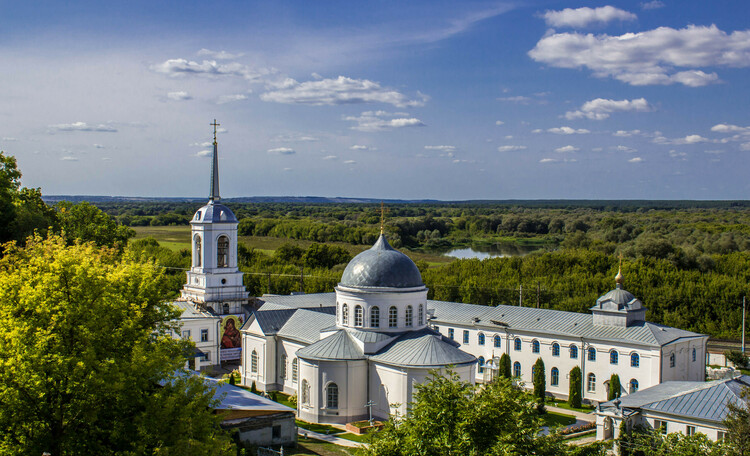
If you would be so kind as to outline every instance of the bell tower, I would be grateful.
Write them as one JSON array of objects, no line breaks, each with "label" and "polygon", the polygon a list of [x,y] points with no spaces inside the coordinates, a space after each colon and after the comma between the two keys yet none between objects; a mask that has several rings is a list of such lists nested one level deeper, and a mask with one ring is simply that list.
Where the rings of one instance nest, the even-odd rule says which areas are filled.
[{"label": "bell tower", "polygon": [[218,149],[216,136],[218,123],[215,121],[211,124],[214,128],[213,154],[211,168],[209,202],[197,210],[191,221],[192,257],[191,269],[187,273],[187,282],[182,289],[181,297],[202,307],[211,307],[217,314],[243,314],[242,305],[247,303],[249,295],[243,284],[243,273],[237,268],[237,232],[238,222],[232,210],[220,203],[218,159]]}]

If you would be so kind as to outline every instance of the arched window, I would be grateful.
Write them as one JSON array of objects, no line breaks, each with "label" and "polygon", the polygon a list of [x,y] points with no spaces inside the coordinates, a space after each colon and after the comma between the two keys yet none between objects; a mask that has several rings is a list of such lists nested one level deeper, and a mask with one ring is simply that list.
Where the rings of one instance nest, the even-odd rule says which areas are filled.
[{"label": "arched window", "polygon": [[229,312],[229,305],[228,303],[224,303],[222,307],[223,308],[223,312],[224,314],[228,314]]},{"label": "arched window", "polygon": [[560,345],[557,343],[553,343],[552,346],[552,355],[558,357],[560,356]]},{"label": "arched window", "polygon": [[359,326],[359,327],[363,326],[363,310],[361,306],[356,304],[355,308],[354,313],[355,311],[354,320],[354,326]]},{"label": "arched window", "polygon": [[610,353],[610,364],[617,365],[619,360],[619,355],[617,351],[616,350],[612,350]]},{"label": "arched window", "polygon": [[692,351],[692,362],[695,362],[696,360],[696,348],[693,348]]},{"label": "arched window", "polygon": [[405,312],[405,324],[408,328],[409,327],[413,326],[413,309],[411,305],[407,305]]},{"label": "arched window", "polygon": [[498,348],[502,347],[502,339],[499,335],[495,335],[493,339],[494,339],[494,347]]},{"label": "arched window", "polygon": [[330,383],[326,388],[326,408],[333,409],[338,409],[339,404],[338,399],[338,386],[334,383]]},{"label": "arched window", "polygon": [[484,369],[485,361],[484,357],[480,356],[478,359],[478,373],[482,374],[483,372],[484,374],[485,367]]},{"label": "arched window", "polygon": [[201,239],[200,235],[196,234],[194,238],[194,242],[195,246],[194,250],[195,254],[194,265],[196,267],[201,267],[202,249],[201,243]]},{"label": "arched window", "polygon": [[673,353],[671,353],[669,359],[670,368],[674,368],[675,366],[675,354]]},{"label": "arched window", "polygon": [[519,338],[515,338],[514,341],[514,350],[516,351],[520,351],[521,349],[521,339]]},{"label": "arched window", "polygon": [[222,268],[229,266],[229,238],[223,235],[218,238],[217,244],[217,267]]},{"label": "arched window", "polygon": [[631,379],[629,383],[630,387],[630,392],[631,394],[638,391],[639,386],[639,382],[635,379]]},{"label": "arched window", "polygon": [[640,359],[639,354],[637,353],[632,353],[630,359],[631,368],[632,367],[639,367]]},{"label": "arched window", "polygon": [[514,377],[520,377],[521,375],[521,366],[520,362],[516,361],[513,365],[513,373]]},{"label": "arched window", "polygon": [[478,336],[478,345],[485,345],[485,336],[483,333],[479,333]]},{"label": "arched window", "polygon": [[397,327],[398,323],[398,311],[396,307],[392,305],[389,309],[389,328],[393,328]]},{"label": "arched window", "polygon": [[533,341],[532,342],[532,353],[538,354],[540,351],[540,345],[539,341],[535,340]]},{"label": "arched window", "polygon": [[348,306],[345,302],[342,307],[342,323],[343,325],[347,325],[349,321]]},{"label": "arched window", "polygon": [[281,358],[280,375],[282,379],[286,379],[287,377],[287,356],[282,354]]},{"label": "arched window", "polygon": [[589,373],[587,379],[587,391],[590,392],[595,392],[596,390],[596,378],[595,374],[591,373]]},{"label": "arched window", "polygon": [[551,370],[551,386],[558,386],[559,384],[559,372],[558,368],[554,367]]},{"label": "arched window", "polygon": [[257,350],[253,350],[251,354],[251,372],[253,373],[257,373],[258,371],[258,355],[256,351]]},{"label": "arched window", "polygon": [[309,389],[309,385],[306,379],[303,379],[300,389],[300,395],[302,404],[309,405],[310,401]]},{"label": "arched window", "polygon": [[292,382],[296,383],[298,380],[298,358],[295,357],[292,362]]},{"label": "arched window", "polygon": [[589,360],[587,361],[596,361],[596,349],[593,347],[589,347],[587,351],[588,355],[587,359]]},{"label": "arched window", "polygon": [[578,357],[578,349],[576,345],[571,345],[569,349],[570,353],[570,358],[573,359],[577,359]]},{"label": "arched window", "polygon": [[419,304],[418,309],[418,317],[417,324],[419,325],[423,325],[424,323],[424,309],[423,304]]},{"label": "arched window", "polygon": [[379,307],[374,305],[371,309],[370,318],[370,326],[374,328],[379,328],[380,326],[380,320]]}]

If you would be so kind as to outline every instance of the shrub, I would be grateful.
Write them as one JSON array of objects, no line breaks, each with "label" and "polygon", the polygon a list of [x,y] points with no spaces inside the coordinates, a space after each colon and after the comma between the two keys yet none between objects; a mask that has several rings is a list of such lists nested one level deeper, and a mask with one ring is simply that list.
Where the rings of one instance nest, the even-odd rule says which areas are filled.
[{"label": "shrub", "polygon": [[570,406],[576,408],[580,408],[582,401],[581,393],[582,383],[582,375],[580,367],[576,366],[570,372],[569,400]]}]

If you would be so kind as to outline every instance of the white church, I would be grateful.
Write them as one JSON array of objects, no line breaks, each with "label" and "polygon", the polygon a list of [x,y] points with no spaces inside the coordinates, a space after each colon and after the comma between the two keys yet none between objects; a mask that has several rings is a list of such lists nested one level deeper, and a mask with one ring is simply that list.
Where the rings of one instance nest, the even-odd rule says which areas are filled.
[{"label": "white church", "polygon": [[[704,381],[707,336],[645,321],[645,306],[623,287],[623,275],[618,272],[615,288],[599,298],[587,314],[514,306],[486,306],[429,300],[418,268],[406,255],[389,246],[383,231],[374,245],[351,260],[334,292],[285,296],[267,295],[257,299],[256,309],[251,309],[237,264],[237,221],[232,211],[219,202],[217,144],[214,138],[210,202],[197,211],[192,221],[192,266],[177,305],[182,308],[183,336],[195,340],[201,360],[195,367],[241,358],[241,383],[265,391],[281,391],[298,396],[298,417],[308,422],[343,423],[370,418],[384,419],[395,413],[405,414],[418,385],[434,370],[452,369],[466,381],[485,382],[495,375],[500,355],[507,353],[511,359],[513,375],[530,387],[534,362],[541,357],[545,365],[548,392],[567,399],[569,388],[569,373],[576,365],[582,370],[582,398],[593,403],[606,402],[611,374],[618,374],[624,395],[668,381]],[[241,328],[241,347],[235,347],[237,335],[232,330]]]}]

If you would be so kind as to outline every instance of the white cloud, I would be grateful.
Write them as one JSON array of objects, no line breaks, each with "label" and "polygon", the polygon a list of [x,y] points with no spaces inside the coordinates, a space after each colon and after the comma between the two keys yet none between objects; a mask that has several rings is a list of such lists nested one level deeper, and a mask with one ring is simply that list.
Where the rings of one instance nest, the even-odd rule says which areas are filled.
[{"label": "white cloud", "polygon": [[500,126],[504,124],[505,122],[499,120],[498,119],[495,123],[496,126]]},{"label": "white cloud", "polygon": [[591,149],[591,150],[595,152],[599,152],[603,151],[603,148],[601,147],[595,147]]},{"label": "white cloud", "polygon": [[708,141],[708,139],[696,134],[692,134],[694,135],[689,135],[683,138],[678,140],[680,142],[684,142],[684,144],[694,144]]},{"label": "white cloud", "polygon": [[236,59],[245,55],[241,53],[236,54],[232,54],[225,51],[214,51],[207,49],[203,48],[197,52],[197,56],[207,57],[220,60],[231,60]]},{"label": "white cloud", "polygon": [[640,157],[635,157],[628,160],[629,163],[639,163],[643,161],[644,160]]},{"label": "white cloud", "polygon": [[605,6],[603,7],[593,8],[585,7],[574,9],[568,8],[558,11],[547,10],[542,16],[548,26],[555,27],[568,27],[577,28],[586,27],[592,25],[603,25],[616,20],[623,21],[637,20],[637,15],[611,6]]},{"label": "white cloud", "polygon": [[228,95],[224,95],[220,96],[217,100],[217,104],[223,104],[232,102],[237,101],[241,101],[247,99],[247,96],[243,94],[232,94]]},{"label": "white cloud", "polygon": [[76,157],[70,156],[64,156],[59,159],[62,161],[78,161],[80,160]]},{"label": "white cloud", "polygon": [[74,131],[97,132],[117,132],[117,129],[108,125],[103,124],[95,125],[89,125],[85,122],[73,122],[75,123],[62,124],[50,125],[50,128],[60,131]]},{"label": "white cloud", "polygon": [[658,0],[651,0],[653,1],[645,2],[641,3],[640,5],[643,10],[651,10],[658,9],[662,8],[666,6],[662,1]]},{"label": "white cloud", "polygon": [[554,149],[555,152],[562,153],[572,152],[579,151],[580,149],[576,147],[571,145],[566,145],[568,146],[565,146]]},{"label": "white cloud", "polygon": [[740,145],[740,149],[744,151],[750,151],[750,142],[745,142],[747,143],[743,143]]},{"label": "white cloud", "polygon": [[669,151],[669,155],[670,157],[682,160],[686,160],[687,153],[683,151],[677,151],[673,149]]},{"label": "white cloud", "polygon": [[377,82],[364,79],[356,79],[340,76],[335,79],[326,79],[303,82],[288,78],[279,83],[272,85],[268,92],[259,95],[262,101],[292,104],[330,105],[366,103],[385,103],[400,107],[406,107],[423,106],[429,97],[420,94],[420,100],[410,99],[405,95],[395,90],[383,87]]},{"label": "white cloud", "polygon": [[510,97],[501,97],[496,99],[499,101],[504,101],[522,104],[528,104],[531,100],[531,98],[526,96],[514,96]]},{"label": "white cloud", "polygon": [[353,145],[349,148],[352,150],[368,150],[369,148],[368,146],[364,145]]},{"label": "white cloud", "polygon": [[722,150],[705,150],[704,153],[714,155],[718,155],[724,153],[724,151]]},{"label": "white cloud", "polygon": [[546,131],[548,132],[558,134],[563,134],[567,135],[576,134],[587,134],[591,132],[586,129],[576,129],[566,126],[551,128]]},{"label": "white cloud", "polygon": [[342,163],[346,164],[351,165],[358,163],[354,160],[347,160]]},{"label": "white cloud", "polygon": [[718,124],[711,127],[711,131],[715,132],[724,133],[750,133],[750,127],[741,127],[736,125],[728,124]]},{"label": "white cloud", "polygon": [[301,134],[296,133],[292,134],[284,134],[278,135],[270,140],[276,142],[315,142],[321,140],[318,137],[307,134]]},{"label": "white cloud", "polygon": [[294,149],[289,148],[285,147],[279,147],[277,148],[273,148],[268,150],[267,153],[271,154],[282,155],[292,155],[296,153]]},{"label": "white cloud", "polygon": [[534,60],[554,67],[574,69],[584,67],[592,71],[594,76],[600,78],[611,77],[631,85],[665,85],[680,83],[694,88],[720,81],[716,73],[707,73],[697,68],[720,66],[738,68],[750,66],[750,30],[733,32],[728,34],[714,26],[700,26],[690,25],[682,29],[663,27],[639,33],[627,33],[620,36],[599,35],[575,33],[556,33],[544,36],[528,54]]},{"label": "white cloud", "polygon": [[610,99],[596,98],[596,99],[585,102],[579,110],[566,112],[565,117],[570,120],[583,118],[587,118],[593,120],[603,120],[608,118],[613,112],[645,112],[653,110],[645,98],[629,100],[614,100]]},{"label": "white cloud", "polygon": [[199,143],[200,142],[191,143],[190,146],[193,147],[203,147],[203,148],[212,146],[212,142],[208,141],[207,142],[203,142]]},{"label": "white cloud", "polygon": [[436,150],[440,151],[449,152],[455,151],[456,147],[451,145],[438,145],[436,146],[425,146],[423,147],[427,150]]},{"label": "white cloud", "polygon": [[293,170],[294,169],[290,167],[286,167],[282,169],[284,172],[288,172]]},{"label": "white cloud", "polygon": [[338,158],[336,155],[328,155],[321,158],[324,160],[334,160]]},{"label": "white cloud", "polygon": [[98,144],[93,144],[93,147],[97,149],[104,149],[105,147],[104,145]]},{"label": "white cloud", "polygon": [[548,158],[544,158],[539,161],[541,163],[555,163],[560,161],[558,159]]},{"label": "white cloud", "polygon": [[613,136],[618,137],[629,137],[641,134],[641,131],[637,129],[628,131],[623,130],[619,130],[614,133],[613,132]]},{"label": "white cloud", "polygon": [[514,138],[514,136],[512,135],[506,135],[504,138],[504,139],[509,140]]},{"label": "white cloud", "polygon": [[692,134],[681,138],[670,139],[660,135],[655,137],[652,141],[657,144],[674,145],[685,145],[701,143],[706,142],[715,142],[696,134]]},{"label": "white cloud", "polygon": [[196,156],[201,157],[207,157],[212,154],[212,150],[205,150],[205,149],[196,153]]},{"label": "white cloud", "polygon": [[3,136],[2,141],[10,142],[14,142],[19,140],[17,138],[9,137],[4,137]]},{"label": "white cloud", "polygon": [[413,127],[420,127],[425,125],[420,119],[409,117],[397,117],[400,116],[409,116],[405,113],[391,113],[383,111],[367,111],[358,116],[344,116],[343,120],[355,122],[358,124],[350,128],[355,130],[366,131],[381,131],[394,128]]},{"label": "white cloud", "polygon": [[176,92],[171,92],[167,93],[167,98],[177,101],[183,101],[192,99],[193,97],[186,92],[184,91],[174,91]]},{"label": "white cloud", "polygon": [[622,145],[618,145],[613,147],[614,149],[620,152],[632,153],[637,152],[637,149]]},{"label": "white cloud", "polygon": [[236,62],[218,63],[214,60],[204,60],[200,63],[179,58],[177,59],[169,59],[162,63],[150,66],[153,71],[175,77],[180,77],[188,75],[231,76],[237,76],[245,79],[249,81],[260,81],[262,76],[270,73],[270,70],[253,70],[246,66]]},{"label": "white cloud", "polygon": [[497,150],[500,152],[505,152],[512,151],[523,150],[527,149],[527,146],[515,145],[506,145],[502,146],[499,146]]}]

